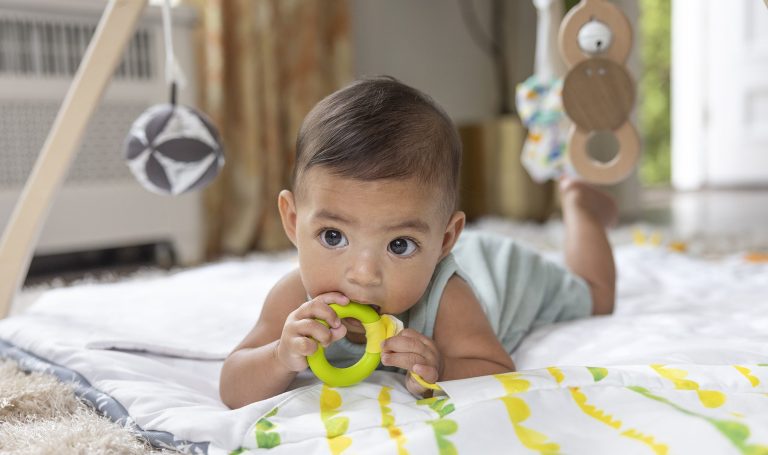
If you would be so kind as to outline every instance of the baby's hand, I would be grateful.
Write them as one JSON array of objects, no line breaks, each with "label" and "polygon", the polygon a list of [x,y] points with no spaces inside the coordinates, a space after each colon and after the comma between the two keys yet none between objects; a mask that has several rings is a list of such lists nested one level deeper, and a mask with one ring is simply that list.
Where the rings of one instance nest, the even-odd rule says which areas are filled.
[{"label": "baby's hand", "polygon": [[[349,304],[349,299],[341,293],[332,292],[317,296],[311,300],[304,303],[290,314],[286,319],[276,353],[279,361],[289,370],[296,372],[302,371],[308,367],[306,356],[310,355],[316,351],[318,342],[324,347],[345,336],[346,330],[337,314],[330,308],[329,304],[334,303],[341,305]],[[325,321],[329,324],[330,328],[315,320],[320,319]]]},{"label": "baby's hand", "polygon": [[407,370],[406,387],[413,395],[424,396],[428,390],[416,382],[410,373],[414,372],[430,384],[438,381],[441,368],[441,356],[433,340],[412,329],[405,329],[397,335],[386,340],[382,345],[382,353],[381,360],[384,365],[397,367]]}]

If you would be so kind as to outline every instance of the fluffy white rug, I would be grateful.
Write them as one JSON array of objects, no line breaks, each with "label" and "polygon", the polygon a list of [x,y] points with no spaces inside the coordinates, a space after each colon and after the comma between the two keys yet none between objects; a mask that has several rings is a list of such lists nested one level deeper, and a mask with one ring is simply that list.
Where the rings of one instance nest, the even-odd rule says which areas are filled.
[{"label": "fluffy white rug", "polygon": [[61,454],[65,453],[88,454],[158,454],[170,452],[156,451],[128,431],[101,416],[90,407],[76,398],[71,387],[48,375],[37,373],[26,374],[18,369],[14,361],[0,360],[0,446],[3,454]]}]

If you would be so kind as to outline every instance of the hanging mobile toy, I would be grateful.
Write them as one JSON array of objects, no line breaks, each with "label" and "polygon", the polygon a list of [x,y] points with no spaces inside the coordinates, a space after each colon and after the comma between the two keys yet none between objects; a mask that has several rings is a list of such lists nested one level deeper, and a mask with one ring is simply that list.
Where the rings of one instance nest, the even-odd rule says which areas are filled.
[{"label": "hanging mobile toy", "polygon": [[[625,64],[632,45],[631,26],[626,17],[616,6],[606,0],[581,0],[565,17],[560,27],[559,36],[560,51],[569,68],[562,85],[562,102],[565,112],[573,123],[568,138],[567,146],[569,162],[577,174],[589,182],[600,184],[611,184],[621,181],[631,173],[639,159],[639,138],[629,118],[635,99],[634,84]],[[607,132],[612,134],[618,143],[618,152],[612,160],[604,163],[591,158],[588,153],[588,141],[594,132]]]},{"label": "hanging mobile toy", "polygon": [[[606,0],[583,0],[568,13],[558,27],[557,22],[562,15],[562,0],[533,0],[538,13],[535,74],[517,86],[516,102],[521,119],[528,129],[528,135],[521,156],[523,164],[533,179],[540,182],[570,173],[595,184],[612,184],[626,178],[635,166],[639,156],[639,137],[628,119],[635,100],[634,84],[624,65],[632,45],[631,27],[628,20],[618,8]],[[588,142],[595,132],[605,132],[614,135],[620,147],[616,156],[608,162],[593,160],[588,153]],[[555,41],[559,41],[559,53],[555,46]],[[567,71],[562,66],[562,59],[567,66]]]},{"label": "hanging mobile toy", "polygon": [[183,76],[175,60],[172,43],[169,0],[165,0],[162,11],[166,53],[166,79],[170,86],[170,103],[154,105],[148,109],[133,123],[125,143],[125,158],[130,169],[139,182],[147,189],[155,193],[176,195],[185,192],[201,188],[213,180],[225,163],[218,132],[211,122],[205,115],[194,108],[177,104],[176,98],[178,86],[184,86]]}]

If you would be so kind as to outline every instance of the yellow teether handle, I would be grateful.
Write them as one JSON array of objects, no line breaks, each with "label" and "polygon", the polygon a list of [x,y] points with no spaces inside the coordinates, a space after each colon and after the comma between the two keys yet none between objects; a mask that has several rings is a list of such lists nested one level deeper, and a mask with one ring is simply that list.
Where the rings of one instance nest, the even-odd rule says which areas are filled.
[{"label": "yellow teether handle", "polygon": [[432,390],[439,391],[443,389],[439,386],[439,385],[431,383],[426,382],[421,376],[416,373],[412,371],[411,372],[411,377],[420,385],[425,388]]},{"label": "yellow teether handle", "polygon": [[[346,305],[333,304],[329,305],[337,314],[341,318],[353,318],[359,320],[365,328],[367,341],[365,354],[354,365],[344,368],[335,367],[329,363],[325,356],[324,348],[318,344],[316,351],[307,358],[309,366],[318,378],[328,385],[335,387],[344,387],[358,383],[370,375],[376,368],[380,361],[381,343],[385,339],[386,327],[377,313],[369,306],[353,302]],[[325,321],[317,320],[323,324],[328,325]]]}]

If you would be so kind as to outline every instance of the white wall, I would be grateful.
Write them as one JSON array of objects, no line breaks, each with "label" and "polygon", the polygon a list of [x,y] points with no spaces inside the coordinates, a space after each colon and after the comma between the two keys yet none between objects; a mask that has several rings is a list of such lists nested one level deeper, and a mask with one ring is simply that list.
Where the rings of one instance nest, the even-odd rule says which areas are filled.
[{"label": "white wall", "polygon": [[[490,30],[490,0],[353,0],[352,7],[355,76],[391,75],[427,93],[443,106],[458,124],[492,118],[497,110],[498,96],[491,58],[475,44],[463,22],[458,1],[472,1],[486,33]],[[514,86],[533,72],[533,55],[535,46],[536,12],[529,0],[507,1],[508,26],[507,31],[509,53],[516,54],[510,66],[510,85],[513,95]]]}]

